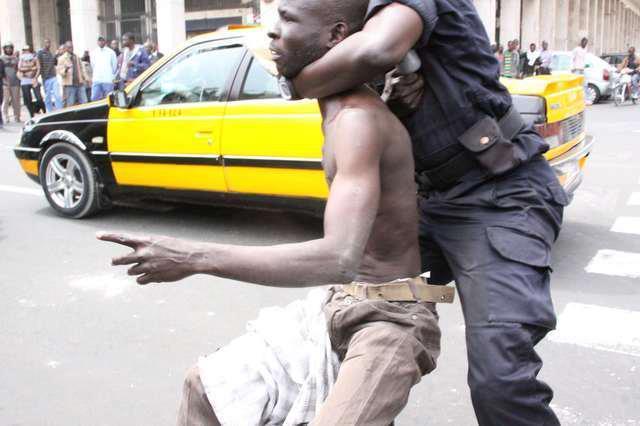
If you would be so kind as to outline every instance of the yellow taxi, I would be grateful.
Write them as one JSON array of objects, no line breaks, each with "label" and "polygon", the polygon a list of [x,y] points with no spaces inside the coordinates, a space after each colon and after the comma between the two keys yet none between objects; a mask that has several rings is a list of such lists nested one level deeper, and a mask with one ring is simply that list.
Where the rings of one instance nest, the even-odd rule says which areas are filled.
[{"label": "yellow taxi", "polygon": [[[41,184],[50,205],[63,216],[81,218],[119,201],[143,203],[149,199],[214,204],[249,205],[320,211],[328,193],[321,162],[321,120],[317,102],[312,100],[286,101],[281,98],[276,78],[269,69],[271,65],[252,46],[261,33],[259,28],[231,28],[191,39],[178,51],[160,60],[122,91],[115,92],[106,100],[65,109],[35,118],[25,125],[20,142],[13,150],[26,174]],[[513,95],[516,106],[527,121],[535,124],[553,148],[547,155],[567,191],[572,193],[580,182],[583,164],[594,142],[584,133],[584,103],[580,78],[571,76],[552,77],[505,82]]]}]

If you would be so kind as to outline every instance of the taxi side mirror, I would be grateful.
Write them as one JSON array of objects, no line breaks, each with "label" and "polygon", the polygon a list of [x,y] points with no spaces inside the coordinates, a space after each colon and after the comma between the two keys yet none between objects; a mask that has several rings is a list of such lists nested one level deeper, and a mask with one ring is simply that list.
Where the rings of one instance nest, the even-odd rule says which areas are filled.
[{"label": "taxi side mirror", "polygon": [[114,107],[125,109],[129,108],[131,104],[131,99],[124,90],[116,90],[111,92],[108,97],[110,105]]}]

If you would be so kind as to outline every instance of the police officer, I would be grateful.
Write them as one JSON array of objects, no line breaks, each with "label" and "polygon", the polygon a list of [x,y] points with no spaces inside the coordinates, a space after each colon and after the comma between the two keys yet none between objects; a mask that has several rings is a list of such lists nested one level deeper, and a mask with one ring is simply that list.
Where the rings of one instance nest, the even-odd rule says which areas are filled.
[{"label": "police officer", "polygon": [[[370,0],[365,27],[305,69],[292,81],[286,82],[293,96],[315,98],[340,92],[385,74],[414,48],[421,60],[420,78],[405,79],[406,104],[417,109],[402,118],[412,137],[419,189],[420,239],[424,270],[430,270],[433,283],[444,284],[455,278],[465,319],[469,369],[468,380],[476,416],[481,425],[555,425],[559,423],[550,406],[553,391],[536,377],[543,364],[533,347],[557,324],[550,294],[550,252],[560,230],[564,206],[569,202],[554,173],[542,155],[548,148],[541,137],[515,112],[509,92],[499,82],[500,67],[490,48],[488,37],[471,0]],[[422,96],[414,95],[417,89],[423,90]]]}]

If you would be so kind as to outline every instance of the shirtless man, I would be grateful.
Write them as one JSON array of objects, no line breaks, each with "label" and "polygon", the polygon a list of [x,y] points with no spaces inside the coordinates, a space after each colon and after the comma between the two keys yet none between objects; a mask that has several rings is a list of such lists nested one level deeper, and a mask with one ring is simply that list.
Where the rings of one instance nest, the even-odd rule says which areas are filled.
[{"label": "shirtless man", "polygon": [[[270,311],[251,324],[249,333],[206,358],[188,372],[178,424],[295,424],[312,422],[323,425],[389,425],[406,404],[411,387],[435,367],[440,338],[434,301],[450,301],[453,296],[446,287],[427,285],[420,277],[417,210],[411,144],[406,129],[371,89],[359,87],[344,93],[319,100],[324,130],[323,166],[330,189],[324,217],[324,237],[313,241],[264,247],[240,246],[188,241],[165,237],[138,237],[121,234],[99,233],[99,239],[129,246],[135,251],[113,260],[113,265],[134,265],[128,271],[141,284],[177,281],[198,273],[275,287],[307,287],[340,283],[353,284],[328,288],[320,306],[321,317],[310,315],[308,302],[297,305],[300,324],[283,309],[280,326],[263,318],[274,314]],[[292,77],[361,27],[368,0],[282,0],[279,9],[280,20],[269,33],[274,60],[281,75]],[[311,382],[292,379],[300,359],[317,356],[322,347],[312,347],[304,354],[304,344],[280,348],[279,342],[295,341],[300,334],[312,334],[319,322],[330,340],[329,353],[335,352],[341,362],[336,380],[325,389],[318,387],[305,396],[297,395]],[[331,377],[331,355],[327,367],[318,377]],[[298,327],[290,336],[281,336]]]}]

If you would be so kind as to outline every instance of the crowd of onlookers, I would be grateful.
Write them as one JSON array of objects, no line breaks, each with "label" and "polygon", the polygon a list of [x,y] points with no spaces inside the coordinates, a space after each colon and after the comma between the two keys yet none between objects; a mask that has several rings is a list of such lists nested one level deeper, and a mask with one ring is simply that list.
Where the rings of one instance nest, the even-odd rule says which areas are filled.
[{"label": "crowd of onlookers", "polygon": [[2,86],[0,93],[0,127],[11,119],[16,122],[21,122],[21,108],[23,103],[31,117],[41,112],[49,112],[65,107],[103,99],[115,88],[122,88],[138,76],[152,64],[163,56],[152,41],[148,41],[143,45],[136,43],[133,34],[127,33],[122,36],[121,44],[113,39],[108,47],[104,37],[99,37],[95,48],[79,57],[74,51],[73,43],[69,41],[61,45],[54,52],[50,40],[45,39],[42,48],[35,53],[32,46],[24,46],[19,53],[11,42],[4,43],[0,57],[0,79]]},{"label": "crowd of onlookers", "polygon": [[549,45],[547,41],[542,41],[542,47],[539,51],[535,43],[531,43],[528,51],[521,51],[519,40],[515,39],[507,42],[507,49],[505,50],[503,45],[499,44],[492,45],[493,51],[501,66],[501,76],[509,78],[523,78],[535,75],[551,74],[551,69],[552,53],[549,49]]},{"label": "crowd of onlookers", "polygon": [[[500,63],[501,76],[509,78],[524,78],[536,75],[540,75],[551,74],[552,67],[553,53],[549,49],[549,45],[547,41],[542,41],[542,49],[538,51],[536,43],[531,43],[528,51],[521,51],[519,40],[514,40],[508,41],[506,52],[502,45],[496,44],[492,45],[493,52]],[[587,57],[589,40],[586,37],[581,39],[580,44],[571,51],[571,72],[575,74],[584,75]],[[585,79],[585,92],[587,85]]]}]

